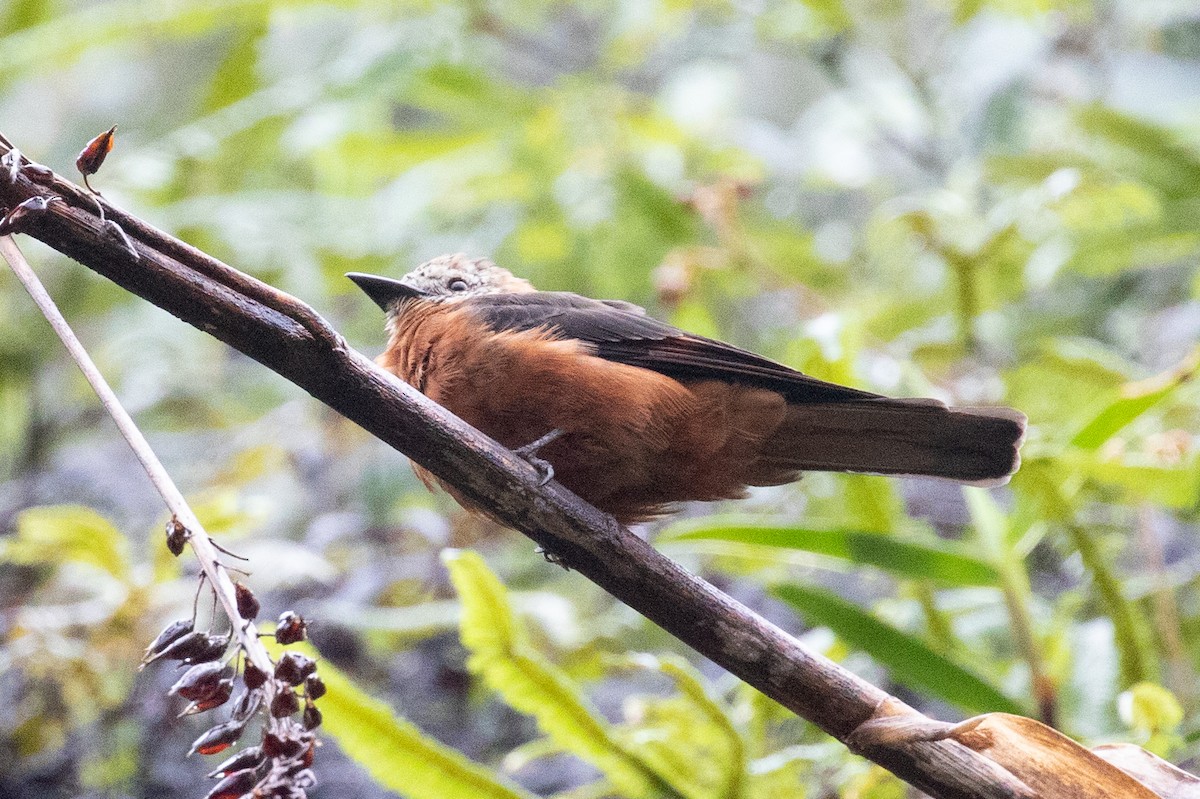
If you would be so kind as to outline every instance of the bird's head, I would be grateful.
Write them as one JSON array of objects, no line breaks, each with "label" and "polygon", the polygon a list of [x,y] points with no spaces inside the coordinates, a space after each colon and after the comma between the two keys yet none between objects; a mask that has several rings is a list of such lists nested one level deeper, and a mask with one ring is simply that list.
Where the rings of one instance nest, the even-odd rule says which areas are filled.
[{"label": "bird's head", "polygon": [[398,303],[410,299],[420,299],[434,301],[455,301],[488,294],[533,292],[535,288],[527,281],[516,276],[485,258],[470,258],[463,253],[437,257],[424,263],[398,280],[361,273],[347,273],[347,277],[353,281],[385,311],[394,312]]}]

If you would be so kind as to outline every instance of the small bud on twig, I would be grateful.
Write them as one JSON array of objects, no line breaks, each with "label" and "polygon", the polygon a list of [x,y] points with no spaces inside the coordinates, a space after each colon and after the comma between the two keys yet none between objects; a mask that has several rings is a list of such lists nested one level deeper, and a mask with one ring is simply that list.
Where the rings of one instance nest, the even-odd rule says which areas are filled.
[{"label": "small bud on twig", "polygon": [[167,547],[170,552],[177,557],[181,554],[191,534],[189,530],[180,522],[176,516],[172,516],[166,524],[165,530]]},{"label": "small bud on twig", "polygon": [[90,191],[94,191],[88,183],[88,177],[99,170],[108,154],[112,150],[114,142],[114,135],[117,128],[115,124],[112,128],[90,140],[79,154],[75,163],[76,167],[83,176],[85,185]]},{"label": "small bud on twig", "polygon": [[239,582],[234,584],[238,610],[243,619],[253,621],[257,616],[260,610],[260,603],[252,591],[240,582]]}]

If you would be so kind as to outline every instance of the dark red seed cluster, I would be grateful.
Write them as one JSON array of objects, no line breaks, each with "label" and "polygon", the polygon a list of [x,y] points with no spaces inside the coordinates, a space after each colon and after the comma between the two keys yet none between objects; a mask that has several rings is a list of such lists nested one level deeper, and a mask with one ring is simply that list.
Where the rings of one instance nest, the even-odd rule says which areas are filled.
[{"label": "dark red seed cluster", "polygon": [[[314,702],[327,691],[313,659],[298,652],[285,652],[266,670],[254,664],[240,645],[230,658],[226,656],[233,638],[232,632],[219,635],[195,630],[194,618],[170,623],[147,648],[142,666],[157,661],[175,661],[180,668],[187,667],[168,691],[190,702],[179,715],[202,713],[226,705],[237,692],[229,718],[214,725],[197,738],[187,754],[216,755],[234,747],[251,727],[261,730],[259,742],[232,755],[207,776],[218,781],[204,799],[304,799],[317,782],[311,769],[317,744],[315,730],[321,723],[321,714]],[[286,644],[306,639],[306,620],[289,610],[280,616],[274,632],[277,641]],[[259,601],[245,585],[235,584],[239,612],[247,623],[259,612]],[[251,724],[257,718],[262,720],[261,726]]]}]

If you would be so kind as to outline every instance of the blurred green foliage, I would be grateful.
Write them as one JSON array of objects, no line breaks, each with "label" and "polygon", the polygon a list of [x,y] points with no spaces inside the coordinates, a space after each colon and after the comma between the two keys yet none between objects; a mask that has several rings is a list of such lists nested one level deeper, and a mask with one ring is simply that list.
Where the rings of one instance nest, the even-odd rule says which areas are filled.
[{"label": "blurred green foliage", "polygon": [[[1200,18],[1191,0],[1094,4],[1083,0],[761,0],[345,2],[11,0],[0,4],[0,130],[30,156],[65,173],[86,140],[117,122],[117,147],[93,182],[115,203],[312,304],[367,353],[382,346],[381,318],[341,274],[351,270],[397,274],[443,251],[487,254],[542,287],[631,300],[686,328],[727,339],[818,376],[884,392],[1021,408],[1031,420],[1023,467],[1007,489],[985,492],[925,481],[815,474],[726,508],[686,508],[688,518],[650,527],[663,549],[847,666],[939,717],[1020,707],[1086,742],[1129,740],[1191,767],[1200,737],[1200,545],[1200,388]],[[309,614],[330,674],[329,735],[360,768],[322,750],[317,771],[326,784],[367,797],[374,783],[419,798],[426,773],[444,774],[440,795],[563,795],[794,796],[901,797],[899,783],[707,664],[581,579],[541,563],[527,542],[426,493],[398,456],[253,363],[42,247],[22,241],[57,300],[212,529],[252,561],[251,584],[272,613],[292,605]],[[164,622],[190,612],[195,565],[169,559],[158,537],[164,511],[13,277],[0,270],[0,708],[0,795],[93,791],[112,796],[198,796],[203,765],[180,758],[200,726],[172,719],[162,672],[134,674],[140,650]],[[445,546],[474,548],[451,557],[454,586],[437,556]]]}]

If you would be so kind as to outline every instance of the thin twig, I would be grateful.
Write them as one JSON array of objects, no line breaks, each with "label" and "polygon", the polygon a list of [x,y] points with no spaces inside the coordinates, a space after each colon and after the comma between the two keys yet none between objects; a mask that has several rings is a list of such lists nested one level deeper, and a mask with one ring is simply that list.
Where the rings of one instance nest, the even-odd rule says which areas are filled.
[{"label": "thin twig", "polygon": [[268,673],[272,671],[272,664],[252,622],[241,617],[237,605],[235,589],[226,571],[220,564],[215,546],[178,488],[142,433],[123,406],[10,236],[1,236],[0,252],[75,361],[138,459],[168,508],[190,532],[189,541],[205,575],[212,586],[248,658],[259,668]]}]

